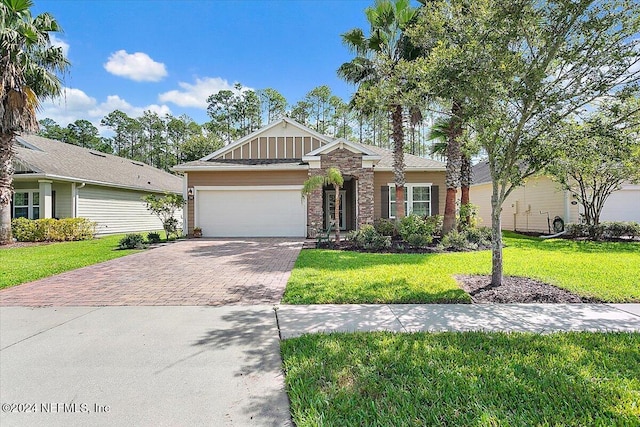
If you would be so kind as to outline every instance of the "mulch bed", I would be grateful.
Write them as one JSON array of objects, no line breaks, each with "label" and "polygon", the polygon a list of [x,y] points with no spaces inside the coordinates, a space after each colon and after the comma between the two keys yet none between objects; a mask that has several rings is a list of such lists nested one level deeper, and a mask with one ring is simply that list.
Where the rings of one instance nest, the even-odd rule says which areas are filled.
[{"label": "mulch bed", "polygon": [[503,279],[502,285],[495,287],[491,286],[491,276],[480,276],[458,275],[456,278],[462,289],[469,293],[474,303],[576,303],[599,302],[593,299],[583,298],[566,290],[558,288],[549,284],[529,278],[506,276]]}]

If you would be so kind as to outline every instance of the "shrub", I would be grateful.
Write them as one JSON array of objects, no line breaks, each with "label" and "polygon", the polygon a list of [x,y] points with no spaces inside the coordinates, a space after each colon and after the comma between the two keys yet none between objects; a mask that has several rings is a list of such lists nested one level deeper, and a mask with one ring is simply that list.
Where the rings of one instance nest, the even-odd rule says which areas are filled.
[{"label": "shrub", "polygon": [[431,240],[435,230],[435,224],[434,220],[428,221],[423,217],[412,214],[402,219],[398,227],[398,232],[402,238],[404,240],[408,243],[413,244],[408,240],[411,239],[417,242],[423,242],[427,240]]},{"label": "shrub", "polygon": [[458,216],[458,220],[461,225],[468,216],[470,223],[468,224],[464,224],[464,228],[473,228],[477,227],[478,223],[478,215],[477,217],[478,206],[470,203],[468,204],[464,204],[460,205]]},{"label": "shrub", "polygon": [[412,235],[407,236],[406,241],[409,245],[416,247],[421,247],[429,245],[433,240],[433,236],[431,235],[414,234]]},{"label": "shrub", "polygon": [[147,234],[147,241],[150,243],[158,243],[161,241],[160,234],[156,232],[151,232]]},{"label": "shrub", "polygon": [[442,231],[443,221],[443,216],[439,215],[435,215],[431,216],[428,216],[424,219],[428,226],[433,230],[432,233],[434,235],[441,235]]},{"label": "shrub", "polygon": [[624,237],[633,238],[640,236],[640,224],[636,222],[604,222],[597,225],[593,225],[570,223],[566,225],[567,237],[580,238],[587,238],[595,240],[610,239],[616,239]]},{"label": "shrub", "polygon": [[137,233],[132,234],[128,234],[119,241],[119,249],[140,249],[144,248],[144,240],[142,235]]},{"label": "shrub", "polygon": [[96,224],[85,218],[65,218],[60,220],[49,218],[45,219],[31,220],[24,218],[17,218],[12,221],[12,232],[15,238],[19,241],[39,242],[42,241],[66,241],[89,240],[94,237]]},{"label": "shrub", "polygon": [[459,251],[470,250],[474,250],[478,248],[478,244],[476,243],[469,242],[466,233],[457,231],[458,230],[452,230],[442,238],[440,246],[444,249]]},{"label": "shrub", "polygon": [[389,248],[391,245],[391,238],[388,236],[384,236],[377,232],[375,228],[371,225],[363,225],[360,230],[350,232],[348,236],[349,240],[353,241],[356,247],[367,250],[380,250]]},{"label": "shrub", "polygon": [[464,232],[466,240],[470,243],[475,244],[479,247],[490,247],[492,239],[492,232],[491,228],[487,227],[479,227],[475,228],[467,228]]},{"label": "shrub", "polygon": [[17,218],[12,220],[12,233],[14,237],[19,241],[24,242],[36,242],[44,240],[44,235],[34,220],[30,220],[26,218]]},{"label": "shrub", "polygon": [[373,225],[376,231],[380,234],[384,236],[392,236],[396,234],[396,228],[395,223],[393,220],[382,218],[375,220]]}]

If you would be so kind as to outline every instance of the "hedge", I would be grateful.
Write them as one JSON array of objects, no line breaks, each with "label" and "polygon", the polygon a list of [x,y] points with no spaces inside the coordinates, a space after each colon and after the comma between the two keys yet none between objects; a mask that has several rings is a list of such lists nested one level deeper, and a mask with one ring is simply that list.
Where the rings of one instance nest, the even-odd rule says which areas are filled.
[{"label": "hedge", "polygon": [[25,218],[12,219],[12,231],[13,235],[18,241],[25,242],[58,241],[66,241],[89,240],[93,238],[95,234],[96,223],[92,222],[85,218],[72,218],[56,219],[50,218],[34,220],[30,220]]}]

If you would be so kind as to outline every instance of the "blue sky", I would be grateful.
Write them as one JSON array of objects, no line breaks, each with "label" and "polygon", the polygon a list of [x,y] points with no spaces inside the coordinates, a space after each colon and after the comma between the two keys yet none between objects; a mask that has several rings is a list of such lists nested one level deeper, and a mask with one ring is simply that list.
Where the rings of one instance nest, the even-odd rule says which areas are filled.
[{"label": "blue sky", "polygon": [[117,108],[134,117],[149,109],[164,114],[187,114],[200,123],[206,121],[206,98],[213,93],[230,87],[236,82],[253,89],[273,88],[281,92],[290,103],[295,103],[314,87],[325,84],[330,86],[334,93],[347,100],[355,89],[337,77],[336,70],[342,63],[351,59],[352,55],[342,44],[340,35],[354,27],[368,28],[364,12],[373,0],[147,0],[34,0],[33,15],[48,11],[57,19],[64,31],[54,41],[65,48],[72,65],[64,79],[65,95],[55,102],[44,102],[38,118],[50,117],[63,126],[77,119],[87,119],[98,125],[101,118]]}]

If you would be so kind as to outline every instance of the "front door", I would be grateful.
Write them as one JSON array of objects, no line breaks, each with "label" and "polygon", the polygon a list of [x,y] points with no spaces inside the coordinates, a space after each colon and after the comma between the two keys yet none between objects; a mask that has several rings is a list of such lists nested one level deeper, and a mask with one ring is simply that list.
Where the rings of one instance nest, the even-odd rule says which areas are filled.
[{"label": "front door", "polygon": [[[335,215],[335,191],[331,190],[325,192],[325,216],[327,227],[329,222],[334,219]],[[345,197],[346,191],[342,189],[339,194],[340,199],[339,212],[339,225],[341,230],[346,230],[345,202]]]}]

